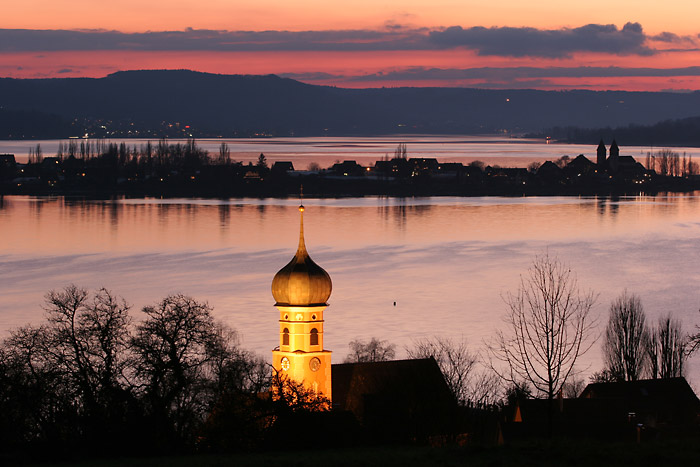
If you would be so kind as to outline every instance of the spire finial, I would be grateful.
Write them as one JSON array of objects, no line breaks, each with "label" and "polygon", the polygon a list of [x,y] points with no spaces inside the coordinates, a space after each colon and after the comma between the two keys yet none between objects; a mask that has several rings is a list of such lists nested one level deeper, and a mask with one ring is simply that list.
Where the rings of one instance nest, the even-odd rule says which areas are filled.
[{"label": "spire finial", "polygon": [[304,254],[306,252],[304,238],[303,217],[303,213],[305,209],[303,205],[303,185],[300,185],[300,203],[299,207],[300,217],[300,233],[299,244],[297,254],[298,256],[300,253]]}]

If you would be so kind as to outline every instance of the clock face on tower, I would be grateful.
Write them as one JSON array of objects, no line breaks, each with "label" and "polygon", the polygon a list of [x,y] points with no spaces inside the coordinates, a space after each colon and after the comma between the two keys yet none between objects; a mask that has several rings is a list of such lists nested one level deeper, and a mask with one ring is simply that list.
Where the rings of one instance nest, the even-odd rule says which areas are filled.
[{"label": "clock face on tower", "polygon": [[315,372],[318,371],[321,365],[320,359],[316,357],[315,357],[310,360],[309,365],[310,369]]},{"label": "clock face on tower", "polygon": [[287,357],[283,357],[281,360],[281,367],[284,371],[288,371],[290,367],[290,362],[288,358]]}]

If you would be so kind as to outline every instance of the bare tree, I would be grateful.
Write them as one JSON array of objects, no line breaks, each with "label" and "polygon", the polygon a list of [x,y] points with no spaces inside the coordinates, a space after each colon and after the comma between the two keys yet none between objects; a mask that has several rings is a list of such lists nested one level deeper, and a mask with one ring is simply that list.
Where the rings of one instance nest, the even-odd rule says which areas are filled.
[{"label": "bare tree", "polygon": [[563,155],[555,161],[554,162],[559,168],[563,168],[567,166],[570,161],[570,156],[566,155]]},{"label": "bare tree", "polygon": [[128,361],[129,306],[104,288],[91,293],[84,289],[71,285],[59,291],[50,291],[45,298],[46,323],[38,327],[29,326],[12,331],[11,337],[3,342],[0,351],[0,412],[13,412],[0,420],[0,428],[9,419],[20,437],[39,443],[51,440],[81,439],[92,445],[99,443],[128,417],[128,406],[134,402],[123,374]]},{"label": "bare tree", "polygon": [[696,325],[695,327],[696,331],[695,333],[688,336],[687,349],[687,355],[690,356],[700,349],[700,326]]},{"label": "bare tree", "polygon": [[396,149],[395,148],[394,158],[397,159],[407,159],[407,147],[406,143],[399,143]]},{"label": "bare tree", "polygon": [[687,177],[691,177],[697,174],[698,172],[698,164],[692,161],[692,156],[690,155],[688,156],[687,167]]},{"label": "bare tree", "polygon": [[655,154],[658,159],[658,174],[665,176],[678,176],[680,173],[680,167],[679,154],[669,149],[665,148],[660,150]]},{"label": "bare tree", "polygon": [[652,378],[670,378],[684,376],[685,364],[688,354],[688,337],[683,334],[682,327],[680,321],[671,318],[670,314],[661,317],[657,326],[651,331],[648,348],[649,356],[651,363],[651,374]]},{"label": "bare tree", "polygon": [[313,161],[309,163],[307,167],[307,170],[313,172],[317,172],[321,170],[321,168],[319,164],[317,162]]},{"label": "bare tree", "polygon": [[617,381],[615,377],[611,374],[609,370],[605,369],[595,372],[588,378],[591,383],[608,383]]},{"label": "bare tree", "polygon": [[448,338],[435,337],[415,340],[412,346],[406,348],[409,358],[434,358],[441,370],[447,384],[457,401],[462,404],[482,404],[495,403],[498,398],[499,389],[496,374],[480,367],[480,358],[478,354],[470,351],[467,343],[464,339],[457,341]]},{"label": "bare tree", "polygon": [[322,411],[330,409],[330,401],[322,394],[317,392],[303,384],[303,382],[297,381],[280,372],[274,372],[272,376],[271,385],[272,392],[276,407],[277,414],[280,415],[286,412],[315,411]]},{"label": "bare tree", "polygon": [[527,167],[528,171],[535,174],[542,164],[542,163],[538,161],[534,161],[527,165]]},{"label": "bare tree", "polygon": [[219,149],[219,154],[217,160],[217,165],[227,165],[227,166],[231,164],[231,156],[230,149],[226,142],[221,142]]},{"label": "bare tree", "polygon": [[592,328],[595,323],[591,316],[591,309],[595,301],[594,293],[580,291],[576,278],[569,268],[557,259],[545,254],[535,258],[525,277],[521,277],[520,287],[515,294],[509,293],[503,298],[509,309],[505,317],[506,330],[497,332],[496,336],[489,346],[489,351],[492,357],[491,366],[504,381],[513,384],[526,381],[552,401],[568,379],[578,358],[592,346]]},{"label": "bare tree", "polygon": [[157,429],[163,430],[162,436],[183,440],[194,433],[194,428],[203,422],[211,402],[212,392],[209,388],[212,376],[220,364],[223,344],[219,342],[223,335],[213,321],[209,305],[182,294],[165,297],[160,303],[142,309],[148,318],[137,325],[132,344],[136,357],[135,370],[151,415],[156,423]]},{"label": "bare tree", "polygon": [[565,383],[563,387],[563,396],[566,398],[576,398],[582,393],[585,388],[586,384],[584,380],[578,375],[572,374],[569,378]]},{"label": "bare tree", "polygon": [[616,381],[636,381],[642,377],[648,363],[648,353],[646,348],[649,337],[644,310],[641,301],[638,296],[624,292],[613,301],[610,307],[610,315],[605,334],[605,340],[603,344],[603,350],[606,369]]},{"label": "bare tree", "polygon": [[88,414],[94,415],[100,413],[104,407],[110,405],[110,399],[116,395],[124,385],[124,370],[128,362],[126,352],[130,335],[128,330],[130,322],[129,307],[124,300],[114,296],[111,292],[103,288],[91,295],[87,290],[71,285],[60,291],[50,291],[46,296],[45,310],[48,323],[46,349],[47,360],[57,369],[66,374],[81,396],[80,400]]},{"label": "bare tree", "polygon": [[345,360],[346,363],[359,362],[367,362],[388,361],[395,358],[395,345],[388,343],[384,340],[379,340],[373,337],[368,343],[358,339],[351,341],[348,345],[351,350]]}]

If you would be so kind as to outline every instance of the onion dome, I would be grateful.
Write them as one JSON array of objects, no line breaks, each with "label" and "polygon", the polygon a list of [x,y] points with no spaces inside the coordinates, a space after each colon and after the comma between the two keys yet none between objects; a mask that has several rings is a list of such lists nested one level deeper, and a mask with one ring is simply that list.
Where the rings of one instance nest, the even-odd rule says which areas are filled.
[{"label": "onion dome", "polygon": [[329,274],[311,259],[305,247],[303,227],[303,216],[304,208],[302,204],[299,208],[301,214],[299,243],[297,251],[293,259],[275,275],[271,286],[272,294],[276,302],[275,306],[320,306],[327,305],[327,301],[331,294],[332,284]]}]

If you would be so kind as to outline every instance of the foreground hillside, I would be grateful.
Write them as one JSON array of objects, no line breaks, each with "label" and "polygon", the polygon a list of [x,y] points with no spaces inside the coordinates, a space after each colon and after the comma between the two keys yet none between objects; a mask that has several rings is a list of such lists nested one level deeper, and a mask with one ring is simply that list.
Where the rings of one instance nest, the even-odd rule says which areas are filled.
[{"label": "foreground hillside", "polygon": [[290,464],[298,467],[329,466],[368,466],[391,467],[418,466],[523,466],[623,466],[630,465],[662,467],[667,466],[695,465],[700,455],[700,444],[695,440],[689,439],[681,442],[640,445],[629,443],[603,443],[583,441],[558,440],[552,441],[541,440],[523,444],[487,447],[482,446],[433,448],[425,446],[396,446],[332,449],[322,447],[312,450],[283,450],[261,453],[150,458],[128,458],[111,460],[68,463],[62,465],[111,467],[124,466],[196,466],[207,467],[235,465],[239,467],[264,467]]},{"label": "foreground hillside", "polygon": [[[700,92],[684,94],[612,91],[602,92],[579,90],[571,91],[495,90],[452,88],[410,88],[346,89],[311,85],[275,76],[219,75],[180,70],[118,72],[103,78],[25,79],[0,78],[0,124],[0,138],[23,138],[81,136],[87,132],[92,136],[210,136],[380,134],[396,133],[471,134],[503,131],[520,132],[567,126],[594,128],[654,123],[662,120],[696,116],[700,107]],[[70,125],[72,135],[66,135],[65,125]]]}]

